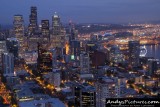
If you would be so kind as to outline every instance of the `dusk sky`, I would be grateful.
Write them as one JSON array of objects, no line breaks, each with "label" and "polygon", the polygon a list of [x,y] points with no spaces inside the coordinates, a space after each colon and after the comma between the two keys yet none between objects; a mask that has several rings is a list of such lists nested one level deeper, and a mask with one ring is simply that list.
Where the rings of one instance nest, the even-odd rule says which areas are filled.
[{"label": "dusk sky", "polygon": [[14,15],[19,14],[23,15],[25,22],[26,26],[28,23],[31,5],[32,6],[37,6],[38,10],[38,18],[40,24],[40,20],[44,19],[48,19],[51,20],[51,18],[55,11],[59,14],[62,20],[62,22],[67,23],[70,19],[77,23],[118,23],[139,22],[154,21],[160,20],[160,0],[0,0],[0,24],[5,25],[3,24],[8,24],[12,25],[13,17]]}]

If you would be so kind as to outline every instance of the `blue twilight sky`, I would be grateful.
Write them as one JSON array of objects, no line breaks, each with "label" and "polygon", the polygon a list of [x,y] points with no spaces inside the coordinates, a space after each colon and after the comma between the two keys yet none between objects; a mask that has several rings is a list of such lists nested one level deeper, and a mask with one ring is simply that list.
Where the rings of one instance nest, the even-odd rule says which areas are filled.
[{"label": "blue twilight sky", "polygon": [[149,21],[160,20],[160,0],[0,0],[0,24],[4,25],[5,24],[12,24],[13,19],[13,15],[18,14],[19,14],[23,15],[25,22],[25,24],[28,24],[30,9],[31,6],[37,6],[38,10],[38,18],[40,24],[40,20],[44,19],[48,19],[51,20],[51,18],[55,11],[59,14],[63,22],[67,23],[70,19],[77,23],[118,23],[139,22],[144,22]]}]

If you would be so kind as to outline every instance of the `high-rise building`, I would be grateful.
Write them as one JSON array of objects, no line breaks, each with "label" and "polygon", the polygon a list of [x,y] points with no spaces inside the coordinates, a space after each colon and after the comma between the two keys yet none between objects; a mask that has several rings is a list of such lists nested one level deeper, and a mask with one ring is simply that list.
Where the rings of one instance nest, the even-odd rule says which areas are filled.
[{"label": "high-rise building", "polygon": [[57,66],[57,56],[56,51],[57,53],[56,49],[51,49],[50,51],[52,54],[52,68],[56,68]]},{"label": "high-rise building", "polygon": [[2,53],[7,52],[6,41],[0,41],[0,68],[2,65]]},{"label": "high-rise building", "polygon": [[49,25],[49,20],[42,20],[41,23],[42,27],[41,30],[43,38],[45,41],[49,41],[50,40],[50,36]]},{"label": "high-rise building", "polygon": [[93,88],[91,89],[82,89],[81,96],[81,107],[96,107],[96,93],[94,89]]},{"label": "high-rise building", "polygon": [[75,28],[74,24],[70,21],[69,24],[69,42],[73,41],[71,40],[76,40],[78,33],[78,32]]},{"label": "high-rise building", "polygon": [[51,77],[53,78],[50,79],[50,83],[54,85],[56,87],[60,87],[61,80],[61,76],[59,70],[54,69],[52,73],[51,71]]},{"label": "high-rise building", "polygon": [[159,60],[157,59],[148,59],[147,63],[148,67],[148,72],[146,73],[150,76],[154,74],[158,69]]},{"label": "high-rise building", "polygon": [[92,41],[98,41],[98,34],[91,34],[90,39]]},{"label": "high-rise building", "polygon": [[113,79],[105,77],[100,79],[96,82],[96,107],[107,107],[105,106],[106,100],[106,98],[119,98],[120,96],[120,88],[117,84],[117,82]]},{"label": "high-rise building", "polygon": [[14,55],[11,53],[4,52],[6,53],[2,53],[2,67],[3,75],[6,76],[14,76]]},{"label": "high-rise building", "polygon": [[13,54],[14,55],[14,59],[18,58],[19,44],[19,40],[18,42],[17,38],[7,38],[6,42],[7,50],[8,52]]},{"label": "high-rise building", "polygon": [[23,47],[24,42],[23,38],[24,40],[24,23],[23,16],[21,15],[14,15],[14,19],[13,23],[14,27],[14,34],[16,38],[17,38],[20,43],[20,47]]},{"label": "high-rise building", "polygon": [[98,48],[96,43],[94,42],[90,42],[90,41],[86,44],[85,48],[86,46],[86,52],[90,53],[89,54],[90,59],[91,58],[95,50],[96,52],[97,48]]},{"label": "high-rise building", "polygon": [[118,46],[112,46],[109,52],[109,57],[111,62],[115,63],[119,64],[117,63],[121,63],[125,60],[124,59],[123,55]]},{"label": "high-rise building", "polygon": [[81,103],[80,105],[81,97],[81,87],[80,86],[76,86],[75,88],[74,86],[74,90],[75,102],[74,102],[76,107],[80,107]]},{"label": "high-rise building", "polygon": [[99,51],[94,51],[94,54],[93,52],[91,59],[90,57],[91,62],[91,66],[97,68],[99,66],[104,66],[106,62],[107,58],[107,57],[106,53]]},{"label": "high-rise building", "polygon": [[57,14],[56,12],[52,18],[52,30],[51,41],[52,45],[51,48],[57,48],[55,47],[60,48],[64,48],[66,40],[64,39],[66,39],[65,36],[65,31],[61,24],[60,19],[60,18]]},{"label": "high-rise building", "polygon": [[96,107],[96,95],[95,88],[91,86],[83,86],[79,85],[75,87],[74,88],[75,103],[75,106],[78,107]]},{"label": "high-rise building", "polygon": [[38,42],[38,54],[37,63],[38,73],[49,72],[53,71],[52,70],[52,53],[49,51],[43,48],[42,43],[41,46]]},{"label": "high-rise building", "polygon": [[69,43],[71,43],[70,46],[70,51],[73,58],[74,55],[74,59],[77,60],[77,59],[80,55],[80,41],[74,40],[73,40]]},{"label": "high-rise building", "polygon": [[129,64],[133,67],[135,67],[139,65],[139,61],[140,49],[140,42],[138,41],[130,41],[128,42],[129,52]]},{"label": "high-rise building", "polygon": [[61,34],[62,26],[61,24],[59,15],[56,14],[58,13],[55,13],[52,18],[52,31],[53,35],[60,35]]},{"label": "high-rise building", "polygon": [[88,53],[84,53],[80,54],[80,73],[82,74],[89,73],[90,66],[90,62]]},{"label": "high-rise building", "polygon": [[34,33],[34,35],[29,37],[27,37],[27,47],[29,51],[37,51],[38,50],[37,47],[37,42],[41,43],[45,46],[46,45],[43,41],[43,39],[41,33]]},{"label": "high-rise building", "polygon": [[29,35],[33,35],[38,28],[38,24],[37,15],[37,7],[33,6],[32,8],[31,6],[31,13],[29,17],[29,22],[28,33]]}]

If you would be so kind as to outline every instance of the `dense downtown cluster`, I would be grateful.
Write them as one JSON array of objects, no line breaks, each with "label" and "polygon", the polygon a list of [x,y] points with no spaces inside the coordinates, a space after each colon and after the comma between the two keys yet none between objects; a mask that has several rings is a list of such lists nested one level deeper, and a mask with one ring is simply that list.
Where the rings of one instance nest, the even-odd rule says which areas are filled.
[{"label": "dense downtown cluster", "polygon": [[23,15],[14,15],[13,20],[13,27],[10,29],[4,29],[0,27],[0,103],[0,107],[68,107],[105,107],[108,98],[159,98],[160,90],[160,72],[159,59],[157,56],[160,40],[160,24],[128,24],[124,25],[108,24],[75,24],[71,21],[67,24],[62,24],[60,16],[55,12],[53,15],[52,20],[44,19],[39,23],[38,22],[37,7],[33,6],[30,8],[29,25],[25,25],[24,22]]}]

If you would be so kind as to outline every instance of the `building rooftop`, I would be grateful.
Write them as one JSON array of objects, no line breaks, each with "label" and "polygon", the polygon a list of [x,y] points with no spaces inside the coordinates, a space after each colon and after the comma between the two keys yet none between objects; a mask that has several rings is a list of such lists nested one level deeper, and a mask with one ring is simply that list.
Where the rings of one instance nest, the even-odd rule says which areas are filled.
[{"label": "building rooftop", "polygon": [[103,81],[107,83],[114,82],[114,80],[110,78],[106,77],[103,77],[102,80]]},{"label": "building rooftop", "polygon": [[11,37],[13,38],[7,38],[7,40],[12,41],[18,41],[17,38]]},{"label": "building rooftop", "polygon": [[62,92],[66,93],[71,92],[73,91],[71,89],[67,87],[68,88],[62,88]]},{"label": "building rooftop", "polygon": [[50,99],[36,100],[29,101],[23,102],[19,102],[19,107],[43,107],[41,106],[46,107],[65,107],[64,103],[62,103],[59,99],[55,98],[48,98]]}]

